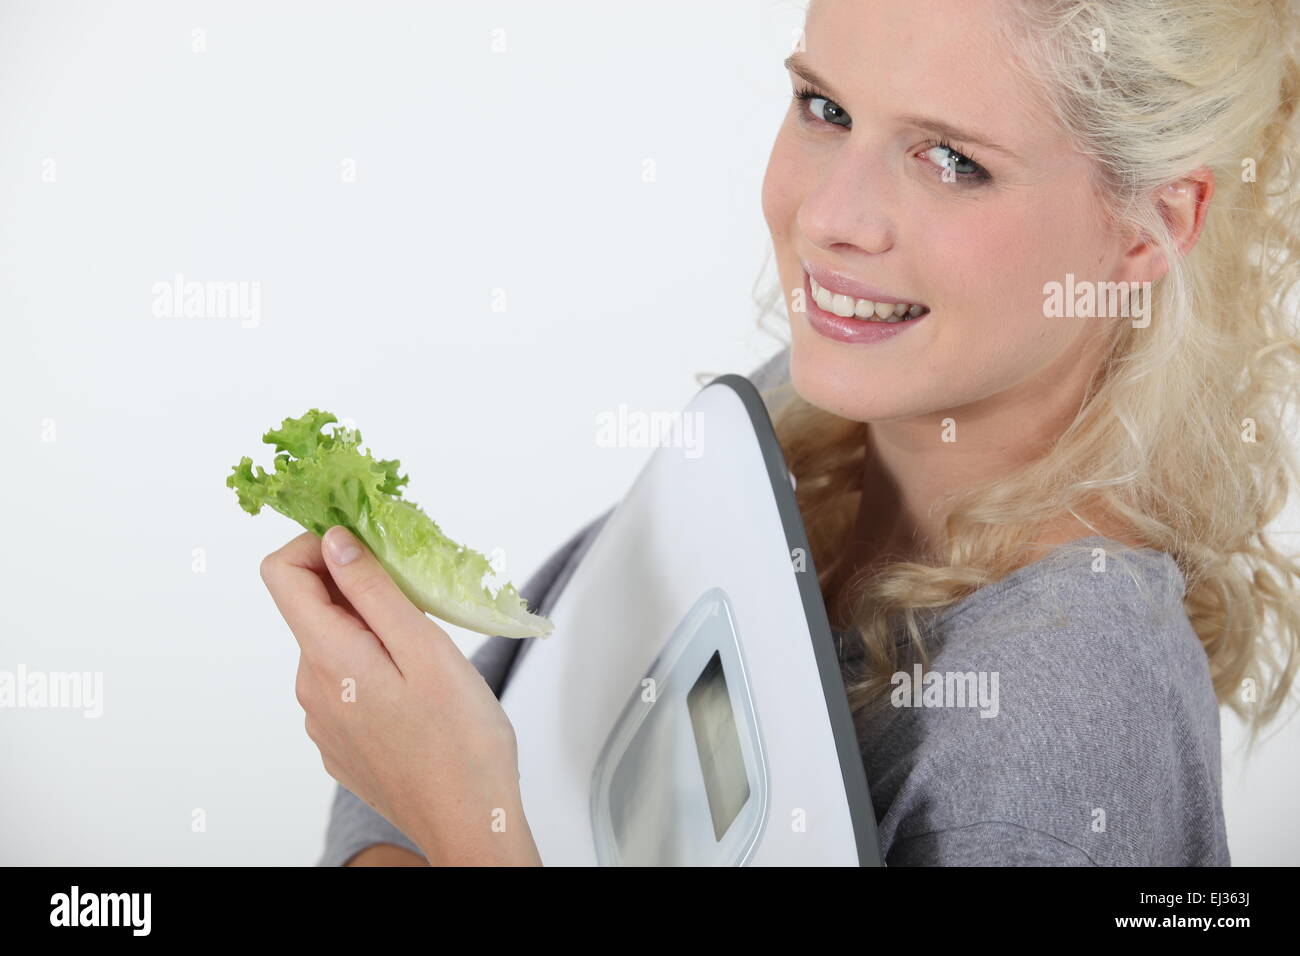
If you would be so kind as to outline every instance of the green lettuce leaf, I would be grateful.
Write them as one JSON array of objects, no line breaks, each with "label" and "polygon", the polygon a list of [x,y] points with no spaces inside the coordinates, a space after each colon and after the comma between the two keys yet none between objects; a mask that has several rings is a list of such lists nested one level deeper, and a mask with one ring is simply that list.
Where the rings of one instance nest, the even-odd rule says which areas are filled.
[{"label": "green lettuce leaf", "polygon": [[269,474],[244,456],[225,481],[235,491],[242,509],[255,516],[265,504],[321,537],[333,525],[343,525],[364,542],[407,597],[422,610],[446,622],[490,636],[547,638],[554,627],[550,619],[531,613],[513,585],[507,582],[493,594],[482,584],[492,567],[484,555],[452,542],[417,505],[401,497],[401,488],[409,479],[398,474],[399,460],[374,460],[368,448],[362,453],[360,431],[337,426],[324,435],[321,426],[339,421],[332,413],[312,409],[301,417],[285,419],[280,428],[266,433],[262,441],[275,446],[274,472]]}]

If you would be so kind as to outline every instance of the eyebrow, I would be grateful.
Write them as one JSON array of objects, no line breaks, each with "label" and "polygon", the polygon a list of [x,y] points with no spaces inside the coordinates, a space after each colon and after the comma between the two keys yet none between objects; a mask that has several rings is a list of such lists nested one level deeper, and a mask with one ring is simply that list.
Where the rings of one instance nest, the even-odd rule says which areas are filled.
[{"label": "eyebrow", "polygon": [[[939,120],[915,114],[909,114],[898,117],[899,121],[908,125],[931,132],[941,137],[973,144],[1000,152],[1013,159],[1019,161],[1020,157],[1010,149],[949,123]],[[827,96],[839,102],[839,98],[831,85],[796,53],[788,57],[784,62],[784,66],[814,86],[826,92]]]}]

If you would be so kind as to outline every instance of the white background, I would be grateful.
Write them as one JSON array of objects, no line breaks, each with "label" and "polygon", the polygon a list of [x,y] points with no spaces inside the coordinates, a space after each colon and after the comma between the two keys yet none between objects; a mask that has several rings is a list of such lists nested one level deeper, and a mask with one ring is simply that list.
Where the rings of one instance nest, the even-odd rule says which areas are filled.
[{"label": "white background", "polygon": [[[619,407],[675,412],[697,392],[696,372],[751,371],[780,344],[760,328],[751,295],[769,243],[759,201],[764,166],[790,93],[782,61],[803,18],[799,4],[772,0],[565,2],[291,3],[0,3],[0,288],[4,506],[0,670],[103,671],[104,715],[96,721],[67,710],[0,710],[0,864],[311,864],[318,858],[334,782],[325,774],[293,693],[298,648],[258,576],[259,559],[303,530],[269,508],[255,519],[240,510],[224,479],[243,454],[269,468],[273,452],[259,437],[286,417],[316,406],[353,419],[378,457],[401,459],[406,491],[455,539],[485,553],[504,548],[507,576],[519,586],[562,541],[623,494],[650,450],[596,446],[595,416]],[[1240,734],[1224,712],[1225,800],[1234,863],[1300,863],[1300,826],[1292,816],[1297,731],[1293,723],[1243,773],[1232,753]],[[154,317],[153,284],[184,278],[260,283],[259,322]],[[206,811],[207,832],[191,832],[193,809]],[[467,654],[482,639],[451,628]],[[506,291],[507,311],[492,311],[495,289]],[[194,548],[204,551],[206,571],[194,573]]]}]

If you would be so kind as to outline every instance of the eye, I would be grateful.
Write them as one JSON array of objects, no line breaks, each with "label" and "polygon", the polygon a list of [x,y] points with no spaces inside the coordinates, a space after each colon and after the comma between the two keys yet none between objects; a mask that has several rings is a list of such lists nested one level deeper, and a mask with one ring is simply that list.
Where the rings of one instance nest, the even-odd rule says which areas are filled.
[{"label": "eye", "polygon": [[926,157],[940,169],[940,176],[949,182],[960,181],[968,183],[987,183],[991,178],[987,171],[971,158],[955,150],[944,139],[926,144]]},{"label": "eye", "polygon": [[[850,122],[848,115],[840,106],[810,87],[806,87],[795,90],[794,99],[799,105],[800,121],[814,126],[818,121],[847,128]],[[819,113],[813,104],[819,102],[823,104]]]},{"label": "eye", "polygon": [[[971,157],[957,151],[944,139],[928,142],[925,147],[927,158],[938,168],[941,179],[947,182],[959,182],[965,185],[981,185],[992,181],[991,175]],[[822,124],[837,126],[844,129],[851,129],[851,119],[845,110],[832,100],[811,87],[802,87],[795,90],[793,96],[800,122],[809,127],[816,127]]]}]

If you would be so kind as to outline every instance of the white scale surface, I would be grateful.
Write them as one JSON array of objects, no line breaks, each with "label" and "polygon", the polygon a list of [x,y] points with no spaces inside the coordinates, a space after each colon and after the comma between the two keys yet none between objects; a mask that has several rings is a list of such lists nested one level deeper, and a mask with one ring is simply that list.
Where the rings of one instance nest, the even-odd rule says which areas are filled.
[{"label": "white scale surface", "polygon": [[[788,522],[783,522],[777,494],[789,491],[789,472],[765,456],[759,434],[771,428],[751,383],[726,375],[702,389],[685,411],[702,415],[702,452],[665,444],[655,449],[642,473],[603,526],[549,614],[556,627],[549,638],[535,641],[509,678],[501,701],[517,733],[523,802],[542,858],[549,865],[874,865],[879,861],[873,815],[851,726],[819,594],[810,615],[807,588],[816,589],[814,565],[795,571]],[[813,633],[820,633],[834,671],[830,685],[814,651]],[[853,814],[847,792],[859,794]],[[748,406],[739,391],[752,390]]]}]

